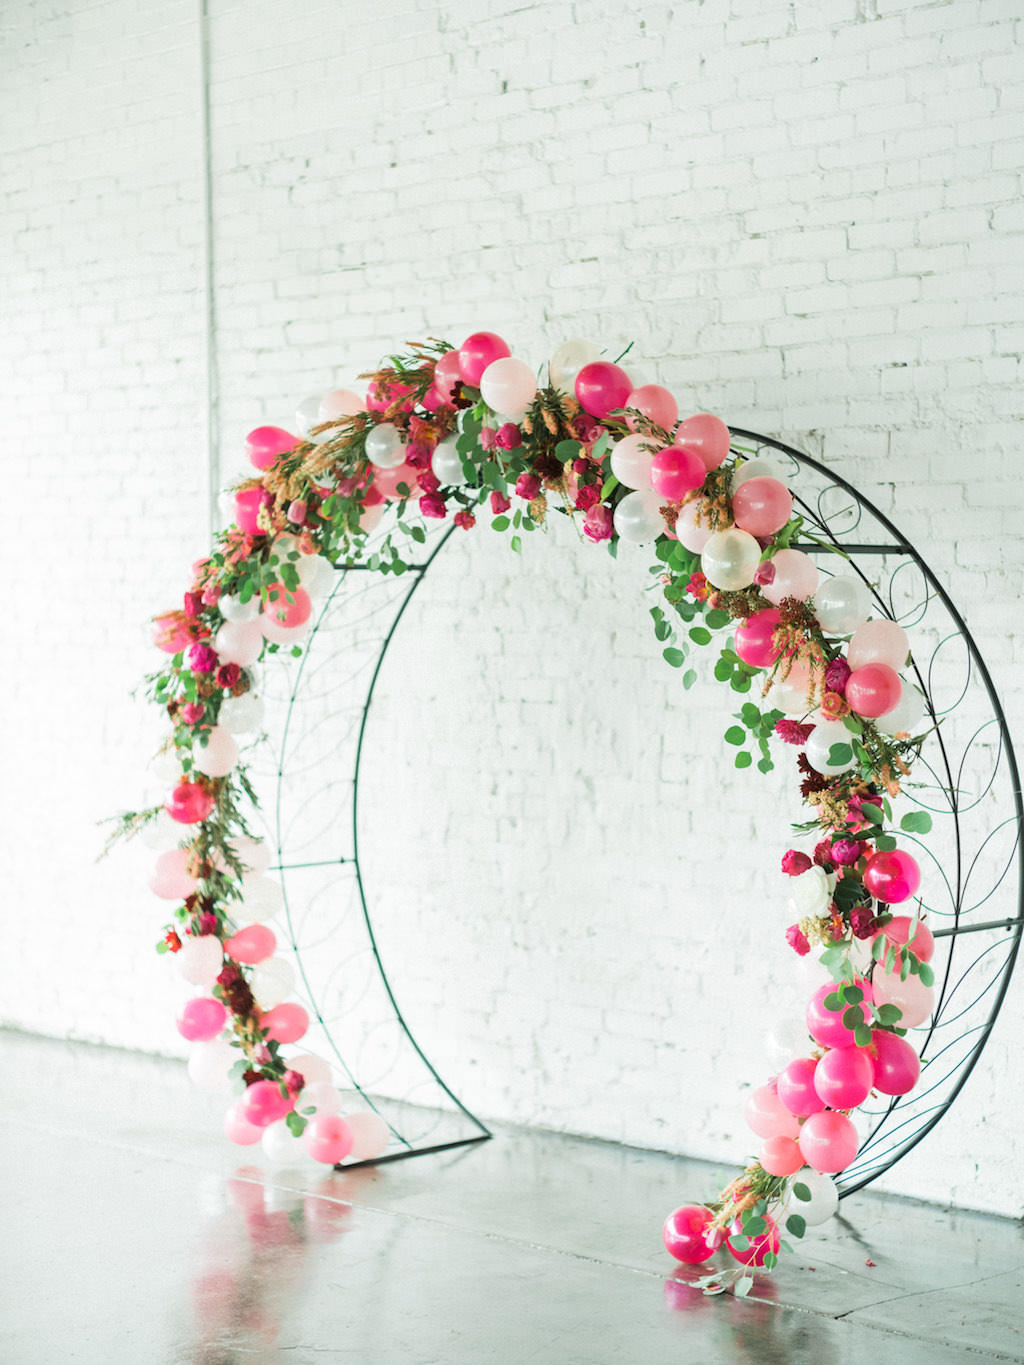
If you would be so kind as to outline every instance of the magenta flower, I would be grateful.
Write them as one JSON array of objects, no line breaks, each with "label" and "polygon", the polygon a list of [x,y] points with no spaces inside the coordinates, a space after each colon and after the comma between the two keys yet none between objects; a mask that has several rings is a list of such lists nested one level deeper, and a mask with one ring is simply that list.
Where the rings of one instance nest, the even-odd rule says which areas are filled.
[{"label": "magenta flower", "polygon": [[524,472],[519,477],[515,486],[515,493],[526,501],[531,501],[538,496],[541,488],[541,481],[537,475],[529,472]]},{"label": "magenta flower", "polygon": [[202,597],[200,593],[190,591],[184,594],[184,611],[187,618],[194,619],[199,616],[202,608]]},{"label": "magenta flower", "polygon": [[846,659],[839,657],[830,662],[826,667],[824,675],[825,690],[833,692],[845,697],[845,688],[852,671]]},{"label": "magenta flower", "polygon": [[800,746],[804,745],[814,728],[813,724],[805,724],[784,718],[777,721],[775,727],[775,732],[784,742],[794,745]]},{"label": "magenta flower", "polygon": [[575,498],[575,506],[580,510],[587,512],[600,501],[600,490],[596,485],[592,484],[580,487]]},{"label": "magenta flower", "polygon": [[202,718],[205,713],[205,704],[202,702],[186,702],[180,707],[179,714],[184,722],[190,725],[198,723]]},{"label": "magenta flower", "polygon": [[430,494],[434,494],[438,492],[441,486],[440,481],[434,473],[432,469],[425,469],[418,476],[418,480],[420,487],[424,493]]},{"label": "magenta flower", "polygon": [[810,869],[812,861],[807,854],[790,848],[783,856],[781,864],[782,872],[790,876],[798,876]]},{"label": "magenta flower", "polygon": [[430,493],[418,499],[420,510],[425,517],[443,519],[446,515],[447,508],[444,500],[438,493]]},{"label": "magenta flower", "polygon": [[810,950],[810,945],[806,936],[796,923],[788,927],[784,933],[787,941],[797,954],[803,956],[808,954]]},{"label": "magenta flower", "polygon": [[467,530],[471,530],[476,524],[476,519],[470,511],[462,510],[455,514],[454,519],[455,524],[462,529]]},{"label": "magenta flower", "polygon": [[492,491],[490,495],[490,504],[493,515],[499,515],[509,510],[511,503],[507,496],[500,492],[496,491]]},{"label": "magenta flower", "polygon": [[522,435],[518,426],[514,423],[509,422],[502,425],[498,430],[495,437],[495,444],[503,450],[511,450],[519,448],[522,444]]},{"label": "magenta flower", "polygon": [[196,643],[191,646],[188,652],[188,658],[189,668],[196,673],[211,673],[217,668],[219,660],[216,653],[207,643]]},{"label": "magenta flower", "polygon": [[841,839],[833,842],[831,851],[832,855],[832,861],[839,866],[853,866],[858,860],[862,852],[862,845],[858,841]]},{"label": "magenta flower", "polygon": [[583,530],[585,534],[591,541],[598,543],[611,538],[613,531],[613,518],[611,510],[602,503],[598,502],[586,512],[583,522]]}]

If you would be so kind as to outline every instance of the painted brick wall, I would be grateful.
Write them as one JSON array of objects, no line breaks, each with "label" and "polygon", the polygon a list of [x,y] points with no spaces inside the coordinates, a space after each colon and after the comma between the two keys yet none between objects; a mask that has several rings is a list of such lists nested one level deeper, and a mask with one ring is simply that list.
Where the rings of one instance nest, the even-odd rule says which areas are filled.
[{"label": "painted brick wall", "polygon": [[[1024,155],[1019,8],[1010,0],[784,6],[763,0],[616,7],[604,1],[524,7],[212,0],[210,12],[215,351],[220,390],[214,470],[234,473],[244,432],[262,420],[286,424],[298,397],[345,383],[405,339],[493,327],[534,363],[569,335],[588,335],[615,352],[633,341],[634,373],[670,384],[685,410],[707,409],[810,449],[890,512],[952,590],[978,637],[1021,739],[1021,517],[1022,166]],[[788,950],[761,947],[765,924],[779,923],[786,781],[736,775],[715,742],[726,704],[712,685],[682,696],[647,628],[644,555],[615,566],[558,527],[519,560],[485,530],[450,547],[431,574],[387,664],[370,731],[377,761],[366,776],[366,856],[396,990],[437,1065],[481,1112],[734,1160],[749,1151],[741,1095],[766,1074],[760,1035],[794,989]],[[205,346],[200,43],[192,4],[108,2],[9,7],[2,17],[0,233],[9,270],[3,334],[6,467],[17,493],[7,539],[23,571],[9,620],[8,883],[0,1015],[22,1026],[171,1051],[169,1016],[177,991],[149,950],[162,913],[141,888],[147,857],[135,851],[94,867],[101,815],[152,795],[140,772],[160,730],[125,694],[149,665],[142,622],[176,597],[206,537]],[[1020,1105],[1005,1093],[1024,1007],[1014,986],[985,1060],[953,1114],[889,1182],[914,1194],[1021,1212]]]}]

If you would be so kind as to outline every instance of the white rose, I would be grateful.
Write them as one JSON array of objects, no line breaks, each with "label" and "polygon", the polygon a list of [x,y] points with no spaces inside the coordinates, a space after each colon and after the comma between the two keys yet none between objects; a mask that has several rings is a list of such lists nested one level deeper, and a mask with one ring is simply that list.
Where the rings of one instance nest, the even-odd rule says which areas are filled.
[{"label": "white rose", "polygon": [[832,901],[836,879],[836,873],[826,874],[821,867],[815,865],[794,879],[792,885],[792,891],[787,904],[788,911],[797,921],[806,917],[819,917],[825,914]]}]

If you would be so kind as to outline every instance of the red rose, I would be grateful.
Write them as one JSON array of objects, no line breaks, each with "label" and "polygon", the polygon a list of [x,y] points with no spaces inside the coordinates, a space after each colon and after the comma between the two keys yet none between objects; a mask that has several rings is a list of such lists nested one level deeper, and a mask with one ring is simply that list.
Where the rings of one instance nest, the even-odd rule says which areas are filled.
[{"label": "red rose", "polygon": [[216,680],[219,687],[224,690],[230,690],[237,684],[241,677],[241,667],[236,663],[232,662],[219,666],[216,675]]},{"label": "red rose", "polygon": [[419,499],[419,509],[424,516],[439,519],[443,519],[446,515],[447,510],[445,500],[435,492],[425,495]]},{"label": "red rose", "polygon": [[811,858],[805,853],[790,849],[783,856],[781,866],[783,873],[792,876],[798,876],[810,869],[812,862]]},{"label": "red rose", "polygon": [[524,472],[518,478],[515,487],[516,494],[527,501],[532,501],[539,494],[541,487],[541,480],[534,473]]},{"label": "red rose", "polygon": [[497,491],[492,491],[490,495],[490,503],[493,514],[499,515],[509,510],[511,504],[509,499],[503,494]]},{"label": "red rose", "polygon": [[468,510],[463,510],[455,514],[454,519],[455,524],[462,529],[466,530],[470,530],[476,525],[476,519]]},{"label": "red rose", "polygon": [[519,427],[514,423],[509,422],[502,425],[497,431],[495,438],[495,442],[498,447],[507,450],[516,449],[522,445],[522,437]]},{"label": "red rose", "polygon": [[586,513],[600,501],[600,490],[595,484],[581,486],[575,498],[575,506]]}]

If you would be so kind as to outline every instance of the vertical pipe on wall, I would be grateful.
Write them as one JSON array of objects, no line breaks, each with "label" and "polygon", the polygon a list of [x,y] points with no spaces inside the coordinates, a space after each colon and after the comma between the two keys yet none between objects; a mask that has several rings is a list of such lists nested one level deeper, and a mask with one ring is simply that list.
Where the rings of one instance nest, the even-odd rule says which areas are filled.
[{"label": "vertical pipe on wall", "polygon": [[221,484],[218,434],[219,420],[219,378],[216,333],[216,313],[210,79],[209,0],[197,0],[201,137],[202,284],[204,317],[203,322],[205,389],[204,396],[204,416],[206,455],[207,511],[211,537],[220,529],[218,502]]}]

